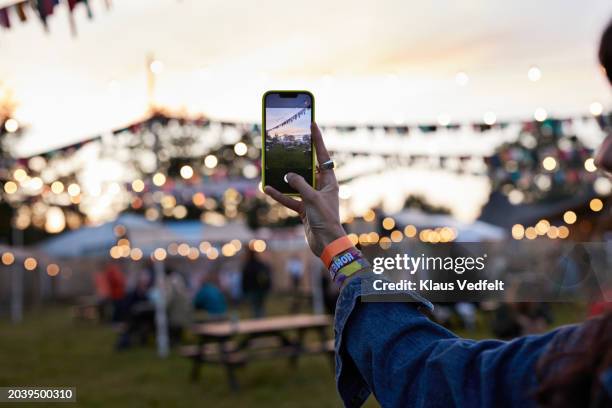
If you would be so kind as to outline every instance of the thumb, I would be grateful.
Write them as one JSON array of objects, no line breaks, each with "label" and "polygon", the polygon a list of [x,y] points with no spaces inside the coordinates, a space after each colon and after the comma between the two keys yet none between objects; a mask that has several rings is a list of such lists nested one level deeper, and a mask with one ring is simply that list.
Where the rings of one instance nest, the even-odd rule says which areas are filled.
[{"label": "thumb", "polygon": [[294,173],[287,173],[285,176],[285,181],[293,188],[298,191],[304,200],[311,200],[315,198],[316,192],[305,180],[302,176]]}]

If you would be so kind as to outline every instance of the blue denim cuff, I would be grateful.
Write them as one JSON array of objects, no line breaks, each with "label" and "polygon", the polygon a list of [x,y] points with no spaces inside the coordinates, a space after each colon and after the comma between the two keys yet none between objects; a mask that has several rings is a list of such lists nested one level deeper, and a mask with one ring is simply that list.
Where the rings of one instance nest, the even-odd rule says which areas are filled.
[{"label": "blue denim cuff", "polygon": [[[336,312],[334,322],[335,346],[335,360],[336,364],[335,377],[338,391],[346,407],[357,407],[362,405],[369,396],[370,392],[367,385],[346,353],[344,349],[343,331],[346,324],[359,299],[365,296],[376,296],[380,301],[384,301],[385,293],[377,292],[373,287],[372,282],[382,277],[370,273],[365,275],[355,277],[342,289],[336,304]],[[410,291],[402,292],[406,302],[414,302],[414,307],[423,306],[432,311],[434,305],[417,293]],[[396,300],[399,293],[386,294]]]}]

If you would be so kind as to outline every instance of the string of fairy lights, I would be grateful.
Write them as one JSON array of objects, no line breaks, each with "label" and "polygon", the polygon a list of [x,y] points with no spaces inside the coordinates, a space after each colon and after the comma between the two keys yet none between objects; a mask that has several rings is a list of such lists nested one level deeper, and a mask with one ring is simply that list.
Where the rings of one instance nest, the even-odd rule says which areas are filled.
[{"label": "string of fairy lights", "polygon": [[[403,227],[392,217],[388,216],[381,219],[382,233],[374,231],[348,234],[349,239],[356,245],[367,246],[377,245],[384,250],[389,250],[396,244],[400,244],[404,241],[420,242],[424,244],[440,244],[456,242],[459,231],[453,227],[435,227],[418,229],[415,225],[409,224]],[[149,260],[162,263],[171,258],[185,259],[193,262],[200,260],[214,261],[220,258],[230,258],[238,254],[244,249],[241,240],[233,239],[223,243],[217,243],[202,241],[196,246],[183,242],[172,242],[166,247],[157,247],[150,253]],[[512,238],[516,240],[534,240],[538,239],[563,240],[570,238],[571,232],[570,227],[578,222],[578,215],[572,210],[568,210],[562,215],[564,225],[552,225],[548,219],[540,219],[535,225],[527,226],[520,224],[513,225],[511,229]],[[125,226],[120,224],[115,226],[114,231],[117,240],[108,253],[111,259],[138,262],[144,261],[145,256],[144,251],[140,248],[132,246],[130,240],[126,237],[127,231]],[[42,267],[47,275],[52,278],[60,275],[61,268],[55,261],[44,265],[42,259],[38,259],[34,256],[27,256],[22,261],[23,268],[27,271],[34,271]],[[257,253],[265,252],[270,244],[263,239],[251,239],[247,244],[248,248]],[[10,251],[4,251],[0,257],[1,264],[8,268],[18,262],[16,255]],[[375,210],[368,210],[360,219],[370,226],[378,222]],[[604,208],[604,202],[598,198],[593,198],[589,203],[590,210],[594,213],[600,213]],[[351,219],[347,221],[348,226],[357,220]]]},{"label": "string of fairy lights", "polygon": [[[78,228],[85,223],[97,223],[112,219],[124,210],[141,212],[151,221],[167,218],[178,219],[193,218],[194,210],[200,213],[202,221],[212,224],[235,218],[258,197],[259,157],[260,140],[257,130],[247,126],[227,125],[215,134],[214,124],[201,125],[188,143],[172,136],[176,125],[184,132],[178,120],[169,120],[154,139],[146,141],[151,134],[144,124],[142,130],[130,129],[119,133],[110,141],[98,140],[14,162],[2,186],[2,199],[15,207],[15,227],[23,230],[31,226],[42,229],[51,234]],[[518,141],[501,146],[495,154],[488,158],[489,175],[495,190],[501,190],[513,204],[527,203],[546,198],[558,186],[568,195],[593,187],[598,195],[607,196],[612,188],[610,180],[598,173],[590,151],[573,136],[564,137],[542,146],[530,144],[536,139],[531,132],[544,132],[537,129],[522,132]],[[461,158],[439,156],[436,162],[426,161],[431,166],[461,173],[480,170],[468,170],[472,163]],[[289,217],[290,213],[272,205],[261,218],[262,223],[273,222]],[[397,161],[399,166],[412,166],[423,162],[424,157],[414,156]],[[339,167],[353,160],[350,152],[338,152]],[[350,189],[342,188],[342,198],[351,199]],[[200,139],[207,139],[208,146],[198,146]],[[152,153],[153,145],[157,145],[157,153]],[[225,182],[222,189],[213,186]],[[234,134],[228,142],[226,133]],[[172,144],[178,139],[183,145]],[[188,129],[198,125],[189,123]],[[185,151],[191,152],[191,156],[185,156]],[[383,154],[383,160],[392,160]],[[350,138],[350,134],[338,137]]]},{"label": "string of fairy lights", "polygon": [[[9,113],[0,118],[3,150],[2,165],[9,171],[2,176],[2,199],[14,208],[13,226],[17,229],[37,228],[52,234],[111,219],[123,211],[142,213],[147,220],[173,219],[178,220],[198,218],[204,223],[219,225],[250,212],[254,213],[258,225],[282,223],[295,215],[262,197],[258,186],[260,139],[258,125],[209,121],[205,118],[185,119],[159,113],[146,120],[72,146],[25,159],[13,160],[10,155],[10,147],[26,129]],[[523,122],[518,138],[497,148],[493,156],[485,158],[494,189],[502,191],[512,204],[535,202],[549,195],[556,185],[573,188],[568,194],[591,187],[602,198],[610,194],[612,187],[608,179],[599,175],[588,148],[562,128],[573,121],[552,119],[544,107],[534,110],[533,121]],[[407,238],[433,244],[456,241],[458,231],[452,227],[418,228],[412,224],[400,228],[392,217],[382,219],[382,230],[349,235],[353,242],[363,245],[378,245],[385,250]],[[235,238],[222,243],[203,241],[196,246],[182,241],[156,248],[150,255],[153,261],[163,261],[171,257],[182,257],[192,261],[231,257],[243,250],[243,243]],[[570,236],[570,226],[576,222],[577,214],[569,209],[562,217],[566,225],[553,225],[544,218],[534,225],[513,225],[511,235],[515,240],[544,238],[565,239]],[[145,258],[144,249],[133,246],[126,237],[119,235],[116,244],[109,249],[108,257],[139,262]],[[509,124],[499,120],[495,112],[484,112],[481,123],[472,124],[475,138],[497,129],[502,130]],[[414,127],[430,138],[436,137],[438,131],[456,131],[459,127],[447,113],[440,113],[436,125]],[[415,130],[399,124],[396,126],[360,126],[369,131],[379,131],[407,141]],[[464,157],[457,158],[440,156],[434,165],[465,173]],[[588,106],[591,117],[577,120],[602,120],[604,108],[600,102],[594,101]],[[367,223],[375,222],[374,210],[369,210],[362,214],[347,214],[346,224],[360,218]],[[25,270],[42,268],[43,259],[29,256],[22,259]],[[252,250],[263,253],[269,246],[265,240],[257,239],[247,243]],[[526,72],[528,80],[535,83],[542,78],[542,71],[535,65]],[[2,264],[8,266],[18,263],[16,254],[8,251],[1,255]],[[454,78],[458,86],[468,86],[471,77],[465,72],[458,72]],[[334,129],[341,137],[350,138],[357,129],[345,126]],[[589,205],[593,212],[601,212],[605,204],[601,198],[593,198]],[[48,263],[44,269],[49,276],[58,276],[61,268],[55,263]],[[154,59],[149,66],[153,75],[161,74],[163,62]],[[352,152],[337,152],[341,167],[343,159],[349,160]],[[405,158],[408,165],[423,159],[419,154]],[[350,200],[350,189],[341,187],[341,199]],[[547,138],[552,141],[544,146],[541,141]],[[530,154],[535,149],[542,149],[537,155]]]},{"label": "string of fairy lights", "polygon": [[[449,227],[427,228],[418,231],[414,225],[406,225],[403,230],[395,228],[397,222],[391,217],[387,217],[381,221],[383,229],[388,232],[388,236],[382,236],[376,231],[349,235],[352,241],[365,246],[378,244],[382,249],[389,249],[392,244],[401,242],[405,239],[416,239],[426,243],[438,243],[453,242],[457,237],[457,231]],[[164,248],[156,248],[151,255],[151,260],[162,261],[169,257],[178,256],[194,261],[205,257],[209,260],[214,260],[220,257],[232,257],[242,250],[242,244],[238,239],[233,239],[216,246],[204,240],[197,247],[184,243],[174,243]],[[542,236],[551,239],[566,239],[571,234],[567,225],[552,225],[546,220],[541,220],[533,226],[514,225],[511,230],[512,237],[517,240],[525,239],[532,240]],[[119,238],[116,244],[109,251],[109,256],[113,259],[129,259],[136,262],[144,259],[144,252],[140,248],[132,247],[126,238]],[[19,184],[27,188],[41,189],[42,180],[29,178],[25,170],[17,169],[13,174],[15,180],[4,183],[4,190],[9,195],[15,193]],[[80,186],[74,182],[65,186],[59,181],[54,181],[48,188],[52,194],[66,193],[73,204],[78,204],[81,192]],[[171,215],[180,220],[185,209],[177,213],[176,199],[172,195],[164,194],[159,200],[164,215]],[[33,256],[28,256],[23,261],[23,267],[30,272],[42,265],[42,261]],[[257,252],[264,252],[268,244],[260,239],[249,242],[249,247]],[[60,266],[56,263],[49,263],[44,268],[47,274],[52,277],[60,275]],[[601,212],[605,203],[599,198],[593,198],[588,205],[593,212]],[[15,255],[8,251],[2,254],[1,260],[3,265],[10,266],[16,262]],[[155,173],[152,178],[152,184],[160,188],[166,183],[166,177],[160,173]],[[197,192],[190,197],[195,205],[203,206],[207,199],[203,193]],[[194,176],[193,168],[184,164],[179,170],[181,177],[188,179]],[[577,214],[569,209],[563,216],[565,223],[570,226],[576,222]],[[130,183],[135,193],[144,191],[145,182],[139,178]],[[48,213],[44,226],[50,232],[54,232],[56,225]],[[370,210],[361,218],[367,222],[374,222],[374,211]],[[592,159],[587,159],[584,166],[587,171],[591,172],[595,170]],[[547,170],[552,170],[554,166],[550,164],[550,158],[546,157],[541,165]],[[224,194],[234,196],[239,194],[235,189],[227,189]],[[19,214],[15,224],[19,226]],[[149,213],[147,218],[156,218]],[[354,219],[348,219],[347,224],[351,223]],[[209,154],[205,160],[211,161]],[[241,152],[242,146],[236,149]]]},{"label": "string of fairy lights", "polygon": [[[391,217],[387,217],[382,220],[384,235],[374,231],[358,234],[352,233],[348,236],[355,244],[359,243],[363,246],[378,245],[383,249],[388,249],[395,243],[401,243],[405,238],[433,244],[452,242],[457,239],[457,230],[449,227],[426,228],[419,230],[413,225],[408,225],[403,228],[396,227],[396,221]],[[214,244],[203,240],[197,247],[184,242],[173,243],[165,247],[157,247],[149,257],[154,261],[164,261],[170,257],[182,257],[191,261],[206,259],[213,261],[221,257],[229,258],[242,251],[242,243],[235,238],[223,243]],[[532,240],[537,238],[566,239],[570,234],[569,226],[576,222],[577,214],[569,209],[562,217],[566,225],[552,225],[545,218],[532,226],[514,225],[511,230],[512,237],[517,240]],[[4,191],[9,195],[15,194],[18,189],[41,190],[43,182],[41,178],[29,176],[24,169],[18,168],[13,173],[13,179],[4,183]],[[146,257],[142,248],[132,247],[128,239],[122,236],[109,251],[110,258],[118,260],[123,259],[139,262]],[[64,184],[57,180],[46,187],[46,194],[66,194],[71,204],[79,204],[83,190],[77,183]],[[162,215],[182,219],[187,209],[179,204],[175,197],[166,191],[157,195]],[[54,262],[43,265],[44,261],[33,256],[28,256],[22,260],[24,270],[31,271],[41,268],[52,278],[60,275],[61,267]],[[156,171],[148,182],[138,178],[129,183],[134,193],[143,193],[148,184],[162,188],[168,181],[168,176]],[[205,202],[210,199],[201,192],[195,192],[190,197],[193,204],[205,208]],[[265,240],[257,239],[249,242],[248,247],[257,252],[264,252],[268,246]],[[53,220],[49,208],[44,225],[48,232],[62,231]],[[180,177],[187,180],[195,176],[195,170],[189,165],[184,165],[179,168]],[[1,259],[3,265],[8,266],[14,265],[17,261],[15,254],[8,251],[2,254]],[[599,198],[593,198],[588,205],[594,213],[602,211],[605,203]],[[557,166],[548,155],[541,164],[546,171],[552,171]],[[368,210],[361,218],[368,223],[374,222],[376,217],[373,210]],[[242,153],[249,147],[240,141],[234,145],[234,153]],[[584,164],[584,168],[588,173],[596,170],[593,161],[590,157]],[[229,188],[222,194],[234,199],[241,194],[235,189]],[[217,158],[210,154],[204,157],[204,167],[214,168],[211,157]],[[147,210],[144,215],[150,219],[155,219],[161,214]],[[132,207],[138,209],[139,199],[132,199]],[[350,225],[356,218],[353,217],[345,221]],[[16,226],[20,225],[18,212]]]}]

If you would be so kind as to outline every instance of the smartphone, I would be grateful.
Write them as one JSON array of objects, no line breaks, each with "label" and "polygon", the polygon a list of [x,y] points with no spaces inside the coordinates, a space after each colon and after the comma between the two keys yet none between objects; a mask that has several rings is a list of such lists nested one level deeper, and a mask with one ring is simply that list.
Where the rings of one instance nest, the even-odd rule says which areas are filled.
[{"label": "smartphone", "polygon": [[311,186],[315,187],[315,160],[311,135],[311,125],[314,120],[314,98],[311,92],[305,91],[268,91],[262,97],[262,186],[272,186],[280,192],[289,195],[298,195],[297,191],[284,181],[284,177],[289,171],[301,175]]}]

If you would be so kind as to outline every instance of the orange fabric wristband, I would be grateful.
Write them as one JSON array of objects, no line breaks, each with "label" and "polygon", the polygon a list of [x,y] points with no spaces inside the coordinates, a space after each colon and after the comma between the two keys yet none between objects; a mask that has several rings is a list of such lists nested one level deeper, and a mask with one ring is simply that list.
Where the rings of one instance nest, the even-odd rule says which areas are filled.
[{"label": "orange fabric wristband", "polygon": [[325,247],[320,257],[323,262],[328,269],[332,261],[333,257],[346,250],[354,246],[351,240],[345,235],[333,241]]}]

